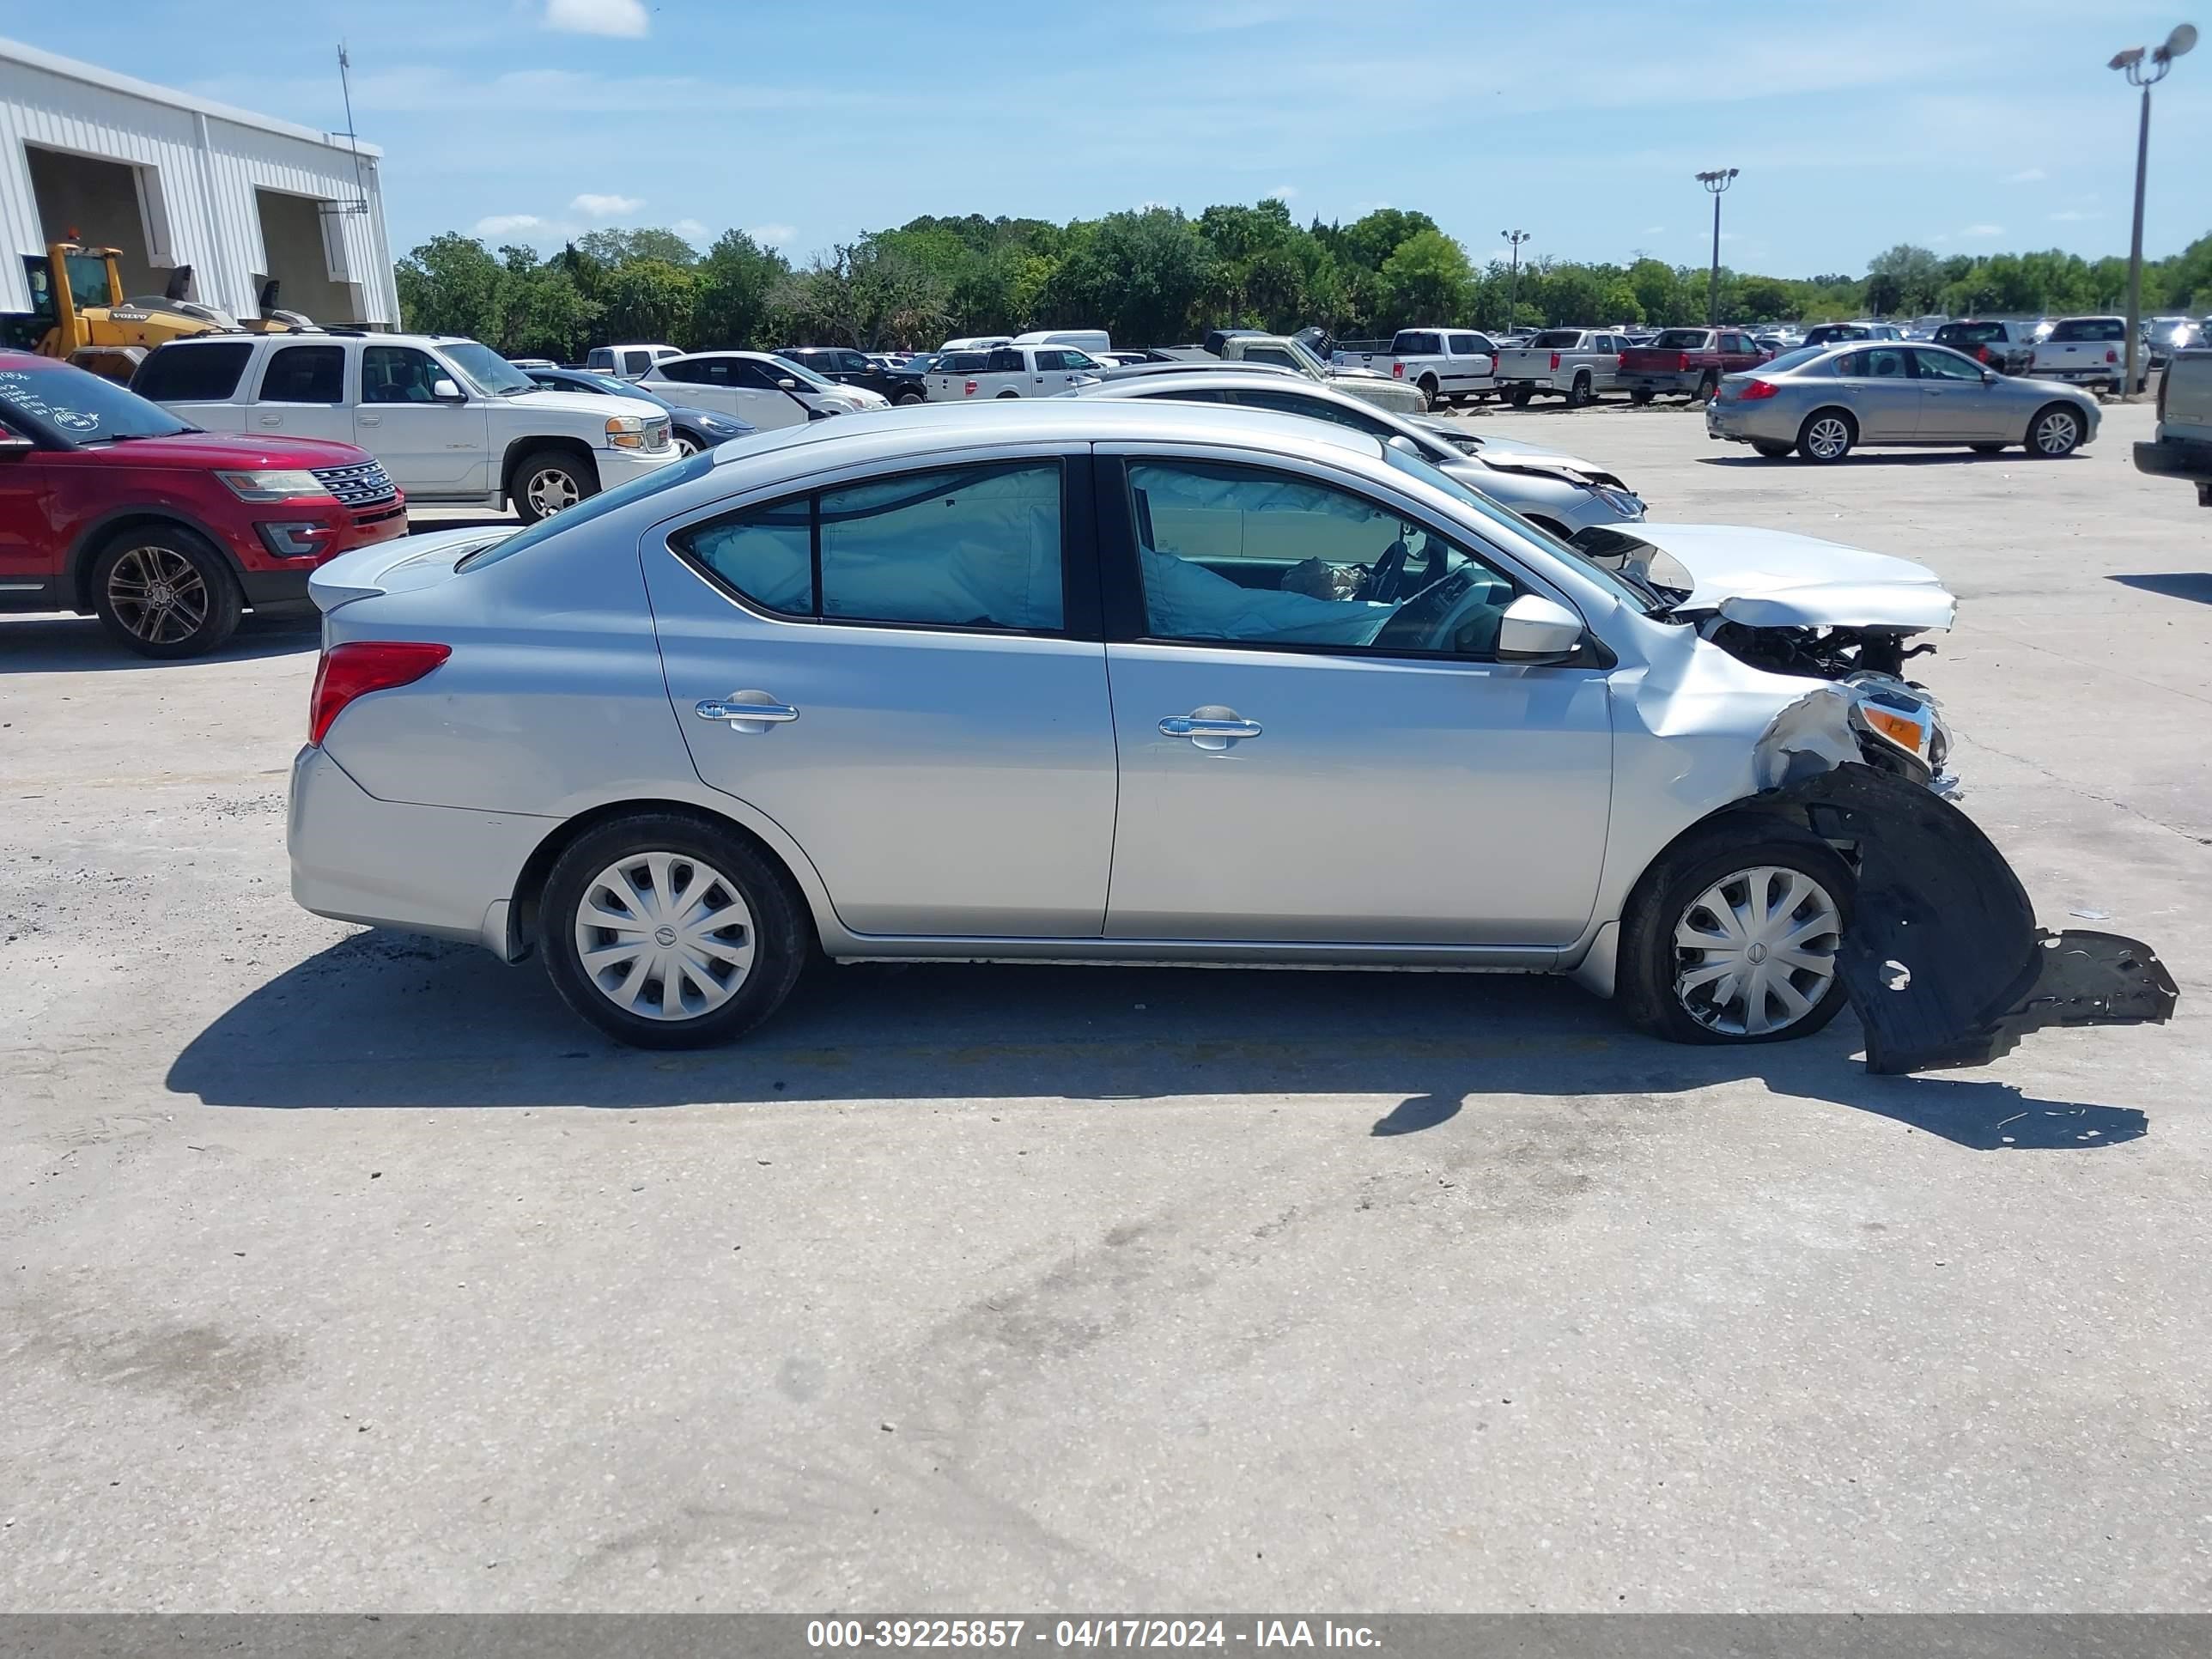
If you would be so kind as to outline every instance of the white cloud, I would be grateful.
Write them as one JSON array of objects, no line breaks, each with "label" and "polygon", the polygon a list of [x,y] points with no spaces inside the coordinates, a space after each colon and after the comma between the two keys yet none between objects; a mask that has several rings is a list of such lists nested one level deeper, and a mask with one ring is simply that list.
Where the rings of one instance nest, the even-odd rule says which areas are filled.
[{"label": "white cloud", "polygon": [[1662,225],[1654,225],[1644,228],[1641,234],[1647,235],[1655,235],[1663,234],[1667,228]]},{"label": "white cloud", "polygon": [[570,210],[597,217],[612,217],[629,215],[643,204],[642,199],[614,194],[587,193],[575,195],[569,204]]},{"label": "white cloud", "polygon": [[2006,176],[2005,182],[2018,184],[2039,182],[2048,178],[2046,173],[2042,168],[2032,167]]},{"label": "white cloud", "polygon": [[747,234],[758,243],[768,246],[780,246],[789,242],[796,234],[795,228],[788,224],[780,223],[769,223],[749,228]]},{"label": "white cloud", "polygon": [[1977,223],[1964,228],[1959,234],[1962,238],[1973,239],[1990,239],[2002,236],[2005,234],[2004,228],[1999,225],[1990,223]]},{"label": "white cloud", "polygon": [[1272,198],[1287,203],[1298,193],[1296,186],[1289,185],[1280,185],[1267,191],[1264,199]]},{"label": "white cloud", "polygon": [[543,228],[547,222],[538,216],[526,214],[487,216],[478,220],[473,227],[473,234],[480,237],[498,236]]},{"label": "white cloud", "polygon": [[696,240],[706,238],[709,228],[696,218],[687,217],[677,220],[669,228],[689,240]]},{"label": "white cloud", "polygon": [[2100,213],[2070,209],[2055,212],[2047,216],[2052,221],[2058,222],[2082,222],[2099,219],[2102,216]]},{"label": "white cloud", "polygon": [[629,38],[642,38],[649,32],[649,19],[643,0],[546,0],[544,26],[556,31]]}]

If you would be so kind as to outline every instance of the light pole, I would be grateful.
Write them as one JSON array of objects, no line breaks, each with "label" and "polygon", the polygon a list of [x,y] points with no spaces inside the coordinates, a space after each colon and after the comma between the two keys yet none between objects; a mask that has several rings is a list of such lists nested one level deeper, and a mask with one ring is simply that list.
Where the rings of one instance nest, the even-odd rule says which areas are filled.
[{"label": "light pole", "polygon": [[1738,175],[1739,168],[1730,168],[1698,173],[1695,176],[1713,198],[1713,233],[1711,273],[1709,286],[1709,325],[1717,325],[1717,307],[1721,210],[1720,195],[1727,190]]},{"label": "light pole", "polygon": [[2139,46],[2119,52],[2112,58],[2107,67],[2124,72],[2130,85],[2142,88],[2128,289],[2124,401],[2132,401],[2136,395],[2140,344],[2142,230],[2151,99],[2150,88],[2169,72],[2173,59],[2189,52],[2196,43],[2198,33],[2193,25],[2179,24],[2161,46],[2149,51]]},{"label": "light pole", "polygon": [[1519,246],[1530,238],[1530,234],[1524,230],[1516,229],[1498,233],[1510,244],[1511,252],[1509,313],[1506,327],[1509,331],[1517,327],[1517,257]]}]

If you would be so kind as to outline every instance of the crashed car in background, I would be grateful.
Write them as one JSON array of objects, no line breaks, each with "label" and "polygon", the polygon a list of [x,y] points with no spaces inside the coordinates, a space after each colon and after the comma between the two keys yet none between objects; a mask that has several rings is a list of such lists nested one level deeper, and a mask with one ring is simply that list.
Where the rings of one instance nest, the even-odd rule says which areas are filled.
[{"label": "crashed car in background", "polygon": [[2004,860],[1935,789],[1949,742],[1936,704],[1898,672],[1916,635],[1948,625],[1951,597],[1920,567],[1762,532],[1623,524],[1593,556],[1501,507],[1407,444],[1294,415],[1171,400],[1083,398],[908,408],[732,441],[517,535],[458,532],[332,562],[311,584],[325,620],[307,744],[295,759],[289,836],[295,897],[316,914],[478,943],[508,962],[538,952],[571,1009],[622,1042],[665,1048],[729,1041],[767,1019],[816,957],[1230,963],[1568,972],[1669,1040],[1740,1045],[1805,1035],[1852,1003],[1879,1071],[1980,1062],[2039,1025],[2166,1018],[2173,983],[2146,946],[2102,934],[2044,935]]}]

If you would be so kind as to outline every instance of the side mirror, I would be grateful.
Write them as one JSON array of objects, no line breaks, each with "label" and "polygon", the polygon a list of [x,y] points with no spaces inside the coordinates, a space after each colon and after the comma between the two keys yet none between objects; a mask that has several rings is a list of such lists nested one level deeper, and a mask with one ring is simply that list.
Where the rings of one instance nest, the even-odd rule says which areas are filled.
[{"label": "side mirror", "polygon": [[1994,385],[2001,377],[1996,371],[1985,368],[1982,371],[1981,376],[1982,383],[1985,385]]},{"label": "side mirror", "polygon": [[779,390],[787,392],[796,392],[798,384],[794,380],[785,378],[777,380],[776,385]]},{"label": "side mirror", "polygon": [[433,399],[438,402],[459,404],[466,402],[465,395],[457,382],[450,378],[441,377],[432,381],[431,391]]},{"label": "side mirror", "polygon": [[1577,615],[1557,602],[1539,594],[1525,593],[1510,602],[1500,619],[1495,655],[1498,662],[1536,665],[1558,662],[1575,655],[1583,637],[1583,624]]}]

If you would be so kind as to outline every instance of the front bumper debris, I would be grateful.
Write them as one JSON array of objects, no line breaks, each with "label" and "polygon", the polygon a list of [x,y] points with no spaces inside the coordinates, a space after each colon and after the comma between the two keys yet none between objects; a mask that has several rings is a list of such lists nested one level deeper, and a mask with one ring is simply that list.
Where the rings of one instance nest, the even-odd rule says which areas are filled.
[{"label": "front bumper debris", "polygon": [[1841,943],[1838,969],[1863,1028],[1869,1071],[1889,1074],[1985,1064],[2009,1052],[2027,1032],[2054,1026],[2165,1023],[2179,1000],[2175,981],[2148,945],[2124,936],[2073,929],[2054,935],[2037,927],[2030,899],[2002,854],[1969,817],[1925,787],[1852,763],[1790,783],[1769,799],[1802,809],[1813,832],[1856,850],[1859,874],[1851,920]]}]

